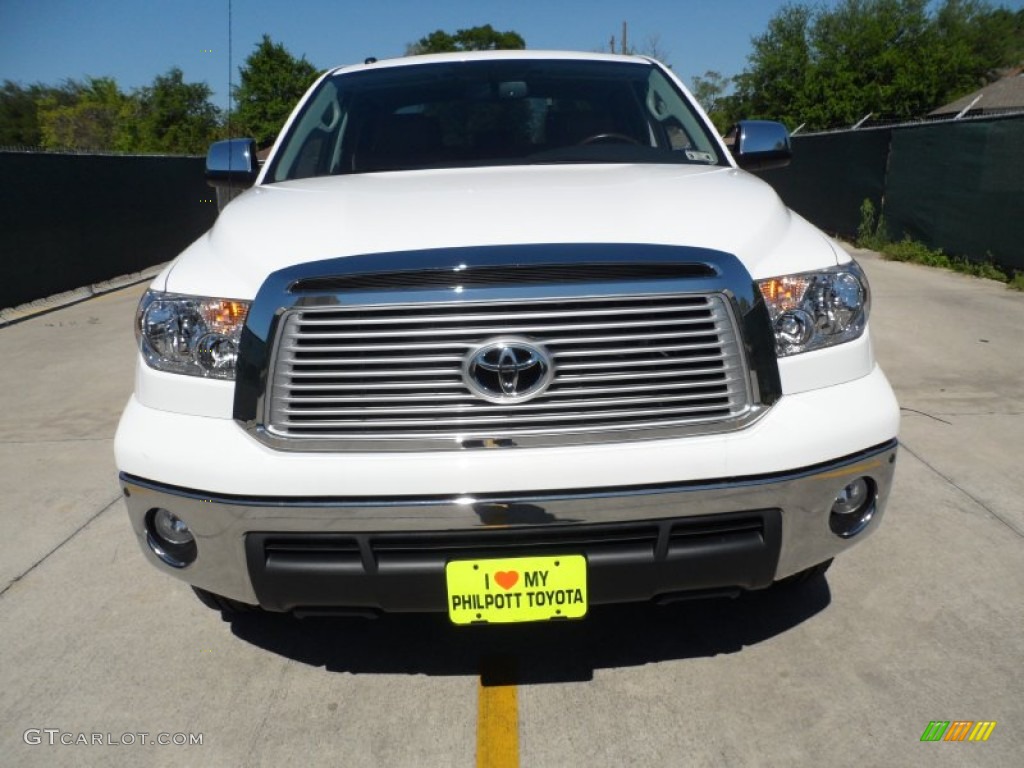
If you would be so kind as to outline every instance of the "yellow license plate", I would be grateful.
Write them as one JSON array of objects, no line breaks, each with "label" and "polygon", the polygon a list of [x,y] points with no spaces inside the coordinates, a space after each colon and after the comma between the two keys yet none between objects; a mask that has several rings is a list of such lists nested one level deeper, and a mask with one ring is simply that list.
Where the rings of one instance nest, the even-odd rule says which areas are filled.
[{"label": "yellow license plate", "polygon": [[581,618],[587,613],[587,577],[585,556],[580,555],[530,557],[453,561],[446,564],[446,574],[449,617],[454,624],[528,622],[564,618]]}]

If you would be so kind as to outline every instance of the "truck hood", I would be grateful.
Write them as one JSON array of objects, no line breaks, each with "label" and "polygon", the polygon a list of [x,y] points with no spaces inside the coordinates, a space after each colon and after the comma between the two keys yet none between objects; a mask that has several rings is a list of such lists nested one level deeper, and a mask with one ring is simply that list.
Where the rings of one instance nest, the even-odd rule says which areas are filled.
[{"label": "truck hood", "polygon": [[409,171],[326,177],[256,186],[227,205],[211,230],[190,246],[154,284],[172,292],[252,299],[269,273],[297,264],[352,255],[462,246],[544,243],[639,243],[696,246],[728,252],[738,256],[755,278],[822,268],[846,259],[818,230],[786,208],[770,186],[744,171],[718,167],[651,165],[563,165]]}]

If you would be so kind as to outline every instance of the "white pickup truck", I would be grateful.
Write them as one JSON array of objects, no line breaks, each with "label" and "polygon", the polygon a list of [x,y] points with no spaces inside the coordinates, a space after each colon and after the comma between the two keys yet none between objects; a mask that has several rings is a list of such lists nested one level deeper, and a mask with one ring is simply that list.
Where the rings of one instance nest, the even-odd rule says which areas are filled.
[{"label": "white pickup truck", "polygon": [[215,225],[156,278],[139,305],[137,382],[116,434],[116,459],[132,526],[147,558],[158,568],[189,583],[207,605],[229,612],[253,607],[295,614],[445,611],[457,625],[579,618],[597,604],[735,594],[816,573],[879,525],[893,475],[900,409],[875,360],[868,331],[869,289],[862,270],[838,244],[786,208],[770,187],[745,170],[783,164],[790,158],[789,135],[776,122],[741,122],[730,150],[674,73],[645,57],[521,51],[412,57],[329,70],[314,84],[290,117],[262,169],[249,139],[213,145],[206,170],[212,184],[249,188],[225,207]]}]

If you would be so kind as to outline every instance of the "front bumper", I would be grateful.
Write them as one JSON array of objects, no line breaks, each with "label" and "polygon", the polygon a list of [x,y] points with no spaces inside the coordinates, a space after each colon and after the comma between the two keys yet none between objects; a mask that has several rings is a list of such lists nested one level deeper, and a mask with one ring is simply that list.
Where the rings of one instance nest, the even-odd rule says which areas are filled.
[{"label": "front bumper", "polygon": [[[131,521],[144,553],[157,567],[205,590],[273,610],[355,608],[391,611],[445,611],[444,563],[453,558],[581,553],[587,557],[591,604],[634,601],[699,592],[759,588],[835,556],[870,534],[879,524],[891,486],[897,445],[895,439],[843,458],[793,471],[695,482],[556,491],[487,493],[454,497],[254,497],[214,495],[155,482],[122,472],[121,480]],[[187,523],[197,539],[198,558],[191,564],[178,570],[163,563],[147,545],[146,514],[153,508],[168,509]],[[869,477],[876,492],[872,520],[855,538],[840,538],[829,529],[829,512],[837,491],[859,476]]]}]

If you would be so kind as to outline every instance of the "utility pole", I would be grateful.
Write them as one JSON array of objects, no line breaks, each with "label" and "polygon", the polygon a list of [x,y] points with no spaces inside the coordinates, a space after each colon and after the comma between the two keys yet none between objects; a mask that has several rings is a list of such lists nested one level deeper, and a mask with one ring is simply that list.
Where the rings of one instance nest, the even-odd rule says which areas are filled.
[{"label": "utility pole", "polygon": [[622,26],[621,49],[621,53],[625,55],[629,53],[628,42],[627,38],[628,30],[628,26],[626,21],[623,21]]}]

